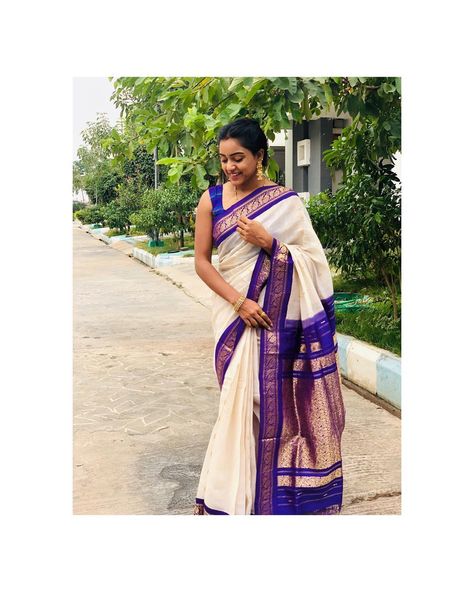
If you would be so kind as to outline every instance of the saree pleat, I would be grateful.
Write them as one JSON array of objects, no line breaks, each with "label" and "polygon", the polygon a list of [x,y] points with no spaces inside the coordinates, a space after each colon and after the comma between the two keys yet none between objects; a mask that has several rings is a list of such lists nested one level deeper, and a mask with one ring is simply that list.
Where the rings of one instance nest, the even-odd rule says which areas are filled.
[{"label": "saree pleat", "polygon": [[[213,293],[211,316],[215,339],[214,366],[220,389],[219,411],[204,459],[196,498],[195,513],[220,515],[251,514],[337,514],[341,511],[343,486],[341,440],[345,422],[345,411],[340,384],[332,280],[323,248],[312,226],[307,210],[298,195],[288,188],[277,186],[262,187],[224,211],[219,201],[219,185],[210,190],[217,215],[213,219],[213,238],[219,254],[219,271],[228,283],[260,304],[273,322],[272,330],[248,327],[226,300]],[[259,220],[273,237],[271,254],[243,240],[236,231],[237,221],[242,214]]]}]

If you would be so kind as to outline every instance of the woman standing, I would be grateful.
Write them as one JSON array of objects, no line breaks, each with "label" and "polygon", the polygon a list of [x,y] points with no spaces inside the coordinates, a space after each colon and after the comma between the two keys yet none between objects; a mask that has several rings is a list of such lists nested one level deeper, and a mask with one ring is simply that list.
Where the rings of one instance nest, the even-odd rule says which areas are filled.
[{"label": "woman standing", "polygon": [[[198,275],[212,290],[212,324],[215,338],[214,367],[221,393],[218,416],[211,434],[201,473],[194,514],[338,514],[341,510],[343,488],[341,438],[345,423],[345,410],[341,390],[338,362],[332,278],[322,246],[312,226],[307,210],[297,193],[264,177],[261,170],[267,165],[268,142],[256,120],[242,118],[225,126],[219,131],[218,144],[222,169],[229,181],[211,187],[203,193],[197,208],[195,239],[195,268]],[[211,264],[212,245],[218,248],[218,271]]]}]

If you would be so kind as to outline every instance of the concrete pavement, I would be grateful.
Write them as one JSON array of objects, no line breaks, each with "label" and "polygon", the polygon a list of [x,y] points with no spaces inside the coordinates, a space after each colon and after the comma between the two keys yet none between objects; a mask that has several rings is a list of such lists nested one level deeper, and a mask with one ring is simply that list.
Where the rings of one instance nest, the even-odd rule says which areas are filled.
[{"label": "concrete pavement", "polygon": [[[219,391],[212,364],[213,342],[209,309],[209,288],[195,275],[193,258],[171,267],[153,270],[75,227],[74,232],[74,514],[191,514],[201,467],[211,431],[217,416]],[[400,419],[344,386],[343,391],[346,408],[346,426],[343,436],[343,459],[344,483],[343,514],[400,514]]]}]

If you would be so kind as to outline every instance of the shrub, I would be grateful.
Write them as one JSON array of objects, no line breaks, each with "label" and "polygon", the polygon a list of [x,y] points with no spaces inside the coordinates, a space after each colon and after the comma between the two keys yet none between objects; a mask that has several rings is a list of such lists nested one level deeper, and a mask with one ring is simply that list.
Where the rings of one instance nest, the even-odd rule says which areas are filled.
[{"label": "shrub", "polygon": [[97,205],[92,205],[80,210],[75,212],[74,216],[78,219],[84,224],[100,224],[104,222],[104,215],[103,206]]}]

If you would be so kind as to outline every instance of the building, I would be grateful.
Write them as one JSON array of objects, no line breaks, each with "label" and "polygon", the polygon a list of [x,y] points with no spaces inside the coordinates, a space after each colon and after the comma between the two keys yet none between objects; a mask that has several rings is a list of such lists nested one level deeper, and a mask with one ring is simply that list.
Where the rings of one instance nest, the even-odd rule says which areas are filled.
[{"label": "building", "polygon": [[[346,112],[337,116],[333,107],[310,120],[299,123],[293,122],[293,128],[278,132],[274,141],[269,143],[273,149],[275,158],[283,173],[277,181],[292,188],[306,201],[310,196],[330,189],[334,194],[342,180],[342,171],[335,171],[332,175],[323,159],[324,152],[330,148],[333,141],[341,134],[343,129],[352,123],[352,117]],[[395,156],[395,171],[401,179],[401,156],[399,152]]]}]

